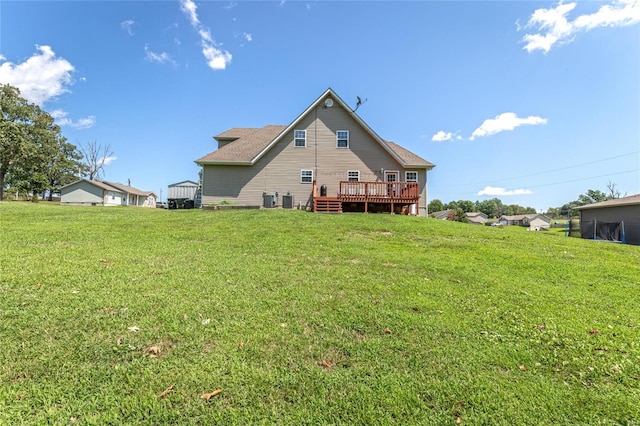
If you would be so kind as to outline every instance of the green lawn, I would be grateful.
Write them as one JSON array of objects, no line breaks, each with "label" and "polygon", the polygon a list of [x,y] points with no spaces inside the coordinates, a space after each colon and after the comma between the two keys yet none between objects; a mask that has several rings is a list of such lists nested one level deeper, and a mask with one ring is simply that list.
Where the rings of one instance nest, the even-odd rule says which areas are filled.
[{"label": "green lawn", "polygon": [[[283,210],[221,211],[62,207],[58,205],[0,202],[0,424],[273,424],[638,424],[640,417],[640,247],[567,238],[557,232],[527,232],[518,228],[483,227],[408,216],[363,214],[325,215]],[[201,395],[222,390],[207,400]]]}]

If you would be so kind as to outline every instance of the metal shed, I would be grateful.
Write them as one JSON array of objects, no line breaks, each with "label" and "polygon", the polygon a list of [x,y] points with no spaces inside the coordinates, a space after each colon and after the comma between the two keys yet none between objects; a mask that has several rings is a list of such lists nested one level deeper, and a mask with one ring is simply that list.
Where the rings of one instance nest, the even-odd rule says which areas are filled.
[{"label": "metal shed", "polygon": [[640,194],[634,195],[583,206],[577,208],[580,212],[580,221],[583,238],[590,238],[589,233],[584,232],[588,224],[605,223],[623,223],[625,243],[629,244],[640,245]]},{"label": "metal shed", "polygon": [[197,183],[189,180],[184,181],[168,185],[168,192],[167,199],[188,199],[193,200],[195,196],[198,185]]}]

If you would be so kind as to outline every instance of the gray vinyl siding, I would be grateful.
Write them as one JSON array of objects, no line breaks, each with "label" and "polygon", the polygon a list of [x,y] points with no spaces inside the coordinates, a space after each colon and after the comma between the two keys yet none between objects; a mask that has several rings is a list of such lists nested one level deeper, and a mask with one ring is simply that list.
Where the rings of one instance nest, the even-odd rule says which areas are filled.
[{"label": "gray vinyl siding", "polygon": [[105,190],[85,181],[80,181],[75,184],[69,186],[63,189],[61,196],[61,204],[84,205],[104,205],[103,195]]},{"label": "gray vinyl siding", "polygon": [[627,243],[636,245],[640,245],[640,205],[630,205],[626,206],[616,206],[580,210],[580,220],[586,222],[596,220],[602,222],[615,222],[624,221],[624,226]]},{"label": "gray vinyl siding", "polygon": [[[229,201],[244,205],[262,205],[264,192],[271,194],[279,193],[278,205],[281,203],[281,196],[290,192],[294,197],[294,204],[311,207],[312,184],[300,183],[300,170],[313,170],[313,177],[319,187],[326,184],[328,196],[338,195],[339,182],[347,180],[347,170],[360,170],[360,181],[384,181],[384,171],[398,170],[400,175],[399,179],[404,182],[406,170],[418,172],[421,195],[419,214],[426,215],[427,194],[426,169],[404,168],[341,107],[336,104],[330,108],[323,108],[321,101],[317,107],[309,112],[297,125],[292,128],[252,166],[203,165],[203,205],[225,201]],[[349,148],[337,148],[336,134],[337,130],[349,130]],[[294,147],[294,130],[306,130],[306,147]]]}]

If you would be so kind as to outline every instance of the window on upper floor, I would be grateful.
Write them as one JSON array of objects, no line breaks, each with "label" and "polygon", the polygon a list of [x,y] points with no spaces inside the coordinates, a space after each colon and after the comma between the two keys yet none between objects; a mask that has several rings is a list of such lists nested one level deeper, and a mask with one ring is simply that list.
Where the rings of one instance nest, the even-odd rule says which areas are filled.
[{"label": "window on upper floor", "polygon": [[405,181],[408,182],[418,182],[418,172],[414,171],[407,171],[405,174]]},{"label": "window on upper floor", "polygon": [[306,147],[306,130],[295,130],[294,133],[294,147]]},{"label": "window on upper floor", "polygon": [[349,170],[347,173],[347,180],[350,181],[359,181],[360,179],[360,171],[358,170]]},{"label": "window on upper floor", "polygon": [[338,130],[336,133],[336,144],[337,148],[349,148],[349,131],[345,130]]},{"label": "window on upper floor", "polygon": [[300,182],[303,183],[312,183],[313,181],[313,170],[306,170],[302,169],[300,175]]}]

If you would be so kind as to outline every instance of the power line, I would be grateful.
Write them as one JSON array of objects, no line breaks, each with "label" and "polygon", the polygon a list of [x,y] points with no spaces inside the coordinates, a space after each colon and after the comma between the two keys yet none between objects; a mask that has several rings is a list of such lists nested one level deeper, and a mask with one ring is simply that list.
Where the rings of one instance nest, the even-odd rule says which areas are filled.
[{"label": "power line", "polygon": [[[598,178],[614,176],[624,174],[635,172],[640,172],[640,168],[635,168],[637,169],[633,169],[625,171],[613,173],[610,173],[602,175],[589,177],[570,180],[560,182],[556,182],[547,184],[543,184],[532,186],[527,186],[527,188],[534,188],[545,187],[570,183],[581,181],[589,180]],[[450,195],[468,195],[471,191],[468,192],[464,192],[448,193]]]},{"label": "power line", "polygon": [[544,184],[532,186],[529,186],[529,188],[534,188],[550,186],[556,185],[581,181],[593,179],[597,178],[613,176],[623,174],[640,171],[640,167],[635,169],[630,170],[614,173],[610,173],[598,176],[596,176],[565,181],[561,182],[557,182],[548,184]]},{"label": "power line", "polygon": [[[557,169],[529,174],[516,177],[504,178],[489,181],[489,183],[501,182],[510,180],[514,180],[529,177],[542,175],[584,166],[598,163],[615,159],[629,156],[634,155],[640,153],[639,151],[632,152],[615,156],[583,163],[572,165]],[[441,188],[451,187],[468,186],[477,186],[482,185],[475,182],[473,183],[462,184],[446,185],[435,186]],[[631,172],[629,171],[627,172],[616,173],[612,175]],[[578,179],[581,180],[586,180],[591,178]],[[573,182],[572,180],[567,182]]]}]

